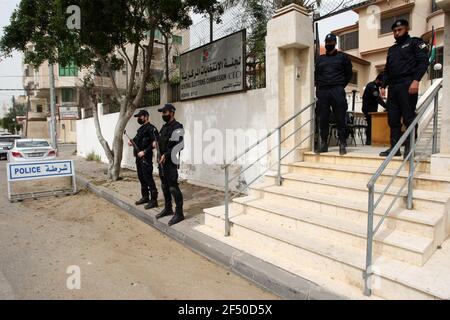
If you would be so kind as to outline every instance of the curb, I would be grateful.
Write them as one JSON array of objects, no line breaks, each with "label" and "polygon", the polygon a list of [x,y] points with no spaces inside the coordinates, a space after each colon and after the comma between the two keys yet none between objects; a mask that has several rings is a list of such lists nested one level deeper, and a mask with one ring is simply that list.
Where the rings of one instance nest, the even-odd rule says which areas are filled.
[{"label": "curb", "polygon": [[83,177],[78,174],[76,177],[78,186],[86,188],[95,194],[112,203],[134,216],[143,222],[153,227],[189,248],[195,252],[214,262],[219,264],[270,292],[285,299],[296,300],[341,300],[346,298],[329,291],[308,280],[293,274],[276,266],[230,246],[197,231],[183,224],[178,224],[172,227],[158,220],[153,215],[147,214],[152,211],[155,215],[157,210],[142,210],[135,206],[127,202],[127,199],[119,194],[106,188],[92,184],[87,178]]}]

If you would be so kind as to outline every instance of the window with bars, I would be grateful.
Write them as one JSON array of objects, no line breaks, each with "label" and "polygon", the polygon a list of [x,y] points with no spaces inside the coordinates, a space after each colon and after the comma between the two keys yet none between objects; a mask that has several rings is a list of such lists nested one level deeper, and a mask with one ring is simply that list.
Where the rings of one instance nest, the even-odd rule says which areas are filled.
[{"label": "window with bars", "polygon": [[357,85],[358,83],[358,72],[354,70],[352,72],[352,78],[351,78],[349,83],[352,84]]},{"label": "window with bars", "polygon": [[59,65],[59,76],[78,76],[78,68],[73,62],[66,66]]},{"label": "window with bars", "polygon": [[182,41],[182,36],[174,35],[172,37],[172,42],[176,44],[182,45],[183,39]]},{"label": "window with bars", "polygon": [[434,12],[440,10],[439,6],[437,6],[436,1],[437,0],[432,0],[432,12]]},{"label": "window with bars", "polygon": [[357,31],[356,31],[344,34],[339,37],[340,45],[340,49],[344,51],[354,49],[359,47],[359,32]]},{"label": "window with bars", "polygon": [[387,34],[392,32],[391,28],[395,21],[399,19],[405,19],[409,21],[411,24],[410,17],[410,12],[405,12],[407,13],[403,13],[394,15],[390,15],[385,17],[381,16],[380,27],[380,35]]},{"label": "window with bars", "polygon": [[76,90],[73,88],[62,88],[61,91],[62,102],[76,102]]}]

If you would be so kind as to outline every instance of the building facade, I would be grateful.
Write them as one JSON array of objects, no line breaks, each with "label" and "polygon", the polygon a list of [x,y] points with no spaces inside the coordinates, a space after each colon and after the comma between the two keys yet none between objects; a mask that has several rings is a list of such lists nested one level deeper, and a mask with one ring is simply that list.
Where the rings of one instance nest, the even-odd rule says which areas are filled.
[{"label": "building facade", "polygon": [[[380,0],[353,10],[360,16],[356,24],[332,31],[338,36],[339,48],[351,57],[354,69],[354,78],[346,91],[357,90],[361,96],[367,83],[374,80],[378,74],[384,70],[388,49],[395,41],[390,27],[396,19],[406,18],[410,23],[410,36],[420,37],[427,43],[431,42],[433,26],[436,32],[437,46],[436,63],[443,64],[444,20],[444,12],[436,4],[436,0]],[[432,78],[442,78],[442,70],[436,71],[431,68],[429,72],[424,76],[420,90],[422,93],[430,86]]]},{"label": "building facade", "polygon": [[[57,135],[59,143],[76,143],[76,119],[67,120],[61,119],[59,109],[69,107],[78,107],[79,119],[84,108],[83,115],[88,117],[92,115],[92,110],[89,104],[85,103],[82,95],[83,79],[89,74],[89,70],[80,68],[73,64],[66,66],[54,64],[53,68],[55,87],[57,130]],[[30,102],[25,128],[25,135],[30,138],[50,138],[49,124],[50,118],[50,90],[49,65],[46,61],[36,69],[31,65],[23,63],[23,86]],[[189,48],[189,30],[176,30],[168,42],[168,54],[169,80],[177,81],[176,77],[180,53]],[[114,103],[111,79],[102,70],[95,70],[94,81],[95,86],[100,95],[100,99],[103,103],[103,113],[112,113],[118,111],[118,105]],[[152,65],[154,80],[148,84],[149,88],[158,87],[164,79],[165,61],[165,40],[161,32],[156,31]],[[128,85],[129,73],[132,67],[125,63],[123,69],[114,72],[113,76],[120,90],[125,90]],[[138,78],[143,69],[142,63],[136,72]],[[132,56],[132,46],[126,46],[127,53]],[[31,43],[27,49],[33,50]]]}]

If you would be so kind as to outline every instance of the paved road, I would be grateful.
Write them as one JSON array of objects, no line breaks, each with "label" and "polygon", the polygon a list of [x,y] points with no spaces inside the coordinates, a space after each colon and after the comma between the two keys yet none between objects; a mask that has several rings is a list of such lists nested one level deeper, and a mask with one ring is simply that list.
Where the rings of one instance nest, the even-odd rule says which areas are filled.
[{"label": "paved road", "polygon": [[[5,161],[0,161],[0,299],[274,299],[278,298],[193,252],[107,202],[86,191],[82,191],[74,196],[28,200],[21,203],[9,203],[6,196]],[[71,282],[72,286],[78,283],[75,274],[67,274],[71,270],[80,270],[80,289],[67,289],[67,278],[76,279]]]}]

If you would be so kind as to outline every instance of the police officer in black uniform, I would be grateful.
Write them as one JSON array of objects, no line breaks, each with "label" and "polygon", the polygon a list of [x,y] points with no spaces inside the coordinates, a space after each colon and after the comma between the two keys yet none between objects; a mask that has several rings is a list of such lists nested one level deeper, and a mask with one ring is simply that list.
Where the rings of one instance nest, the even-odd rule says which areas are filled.
[{"label": "police officer in black uniform", "polygon": [[[380,153],[380,156],[388,156],[391,150],[399,140],[401,136],[402,120],[406,128],[413,122],[416,115],[416,106],[418,99],[419,83],[429,67],[428,48],[422,39],[409,36],[409,22],[403,18],[393,23],[392,28],[396,42],[393,46],[389,48],[382,87],[382,96],[386,95],[384,89],[389,86],[387,103],[388,117],[390,131],[391,148],[385,151]],[[404,155],[405,159],[410,152],[409,136],[406,141]],[[395,156],[401,156],[400,149]]]},{"label": "police officer in black uniform", "polygon": [[[138,205],[146,203],[145,209],[149,209],[157,207],[158,205],[157,201],[158,193],[153,177],[153,165],[152,161],[153,157],[153,149],[155,146],[155,142],[159,135],[157,129],[149,121],[149,114],[146,110],[141,110],[136,114],[134,115],[141,126],[137,131],[137,133],[133,140],[139,150],[134,149],[134,155],[136,158],[136,164],[138,176],[141,186],[141,192],[142,198],[134,203]],[[134,146],[130,140],[127,145]],[[149,192],[152,198],[149,200]]]},{"label": "police officer in black uniform", "polygon": [[367,123],[366,138],[366,145],[371,145],[371,134],[372,126],[371,115],[368,113],[374,112],[378,112],[378,105],[380,105],[385,109],[387,108],[386,104],[382,98],[380,92],[380,88],[382,84],[384,75],[381,73],[376,77],[375,81],[369,82],[366,86],[364,91],[363,98],[362,112],[364,113]]},{"label": "police officer in black uniform", "polygon": [[[159,171],[161,182],[161,186],[163,191],[165,202],[165,208],[155,217],[158,219],[170,215],[174,215],[168,224],[170,226],[184,220],[183,209],[183,196],[178,184],[178,176],[179,152],[183,149],[184,145],[183,137],[184,133],[183,125],[176,121],[174,117],[176,109],[172,104],[165,104],[163,108],[157,110],[162,113],[163,122],[165,122],[160,131],[159,145],[161,156],[159,160],[160,166]],[[172,207],[172,196],[175,202],[175,215],[172,208]]]},{"label": "police officer in black uniform", "polygon": [[333,34],[328,34],[325,39],[326,54],[319,57],[315,67],[315,81],[317,101],[316,115],[319,119],[320,134],[322,142],[318,152],[328,152],[328,145],[329,123],[331,110],[331,106],[337,125],[339,140],[339,150],[341,155],[346,154],[346,139],[347,135],[346,114],[348,107],[346,96],[345,89],[352,77],[352,64],[349,58],[345,53],[341,52],[336,49],[336,43],[337,37]]}]

